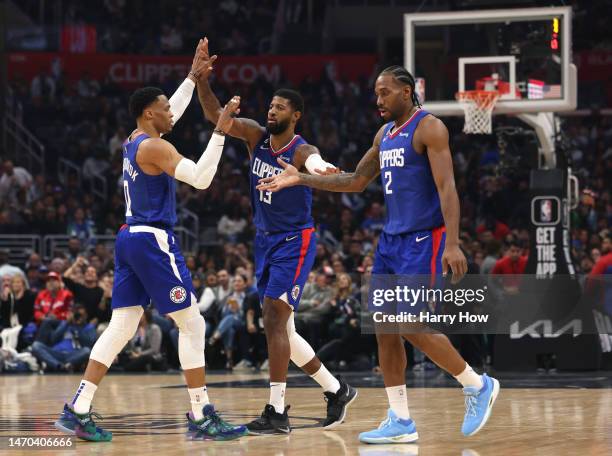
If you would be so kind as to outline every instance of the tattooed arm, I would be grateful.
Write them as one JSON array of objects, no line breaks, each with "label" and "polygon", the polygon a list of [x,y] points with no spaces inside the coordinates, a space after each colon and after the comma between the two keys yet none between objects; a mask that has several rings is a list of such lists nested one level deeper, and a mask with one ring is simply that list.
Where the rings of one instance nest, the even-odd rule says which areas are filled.
[{"label": "tattooed arm", "polygon": [[282,173],[272,177],[261,179],[257,189],[262,190],[276,192],[284,188],[299,185],[303,185],[318,189],[336,192],[362,192],[368,185],[368,184],[380,174],[379,155],[379,149],[384,127],[381,127],[376,135],[372,146],[361,159],[355,171],[351,173],[347,173],[327,175],[312,175],[299,172],[294,166],[290,165],[279,159],[278,162],[285,169]]}]

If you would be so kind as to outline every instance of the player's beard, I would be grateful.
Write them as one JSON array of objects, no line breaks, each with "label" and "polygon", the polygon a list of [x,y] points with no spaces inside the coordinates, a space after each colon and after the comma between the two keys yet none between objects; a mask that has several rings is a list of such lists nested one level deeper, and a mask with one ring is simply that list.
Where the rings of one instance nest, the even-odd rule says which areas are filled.
[{"label": "player's beard", "polygon": [[273,123],[268,122],[267,127],[270,133],[274,135],[278,135],[284,133],[289,127],[290,122],[289,119],[287,119],[283,121],[277,121]]}]

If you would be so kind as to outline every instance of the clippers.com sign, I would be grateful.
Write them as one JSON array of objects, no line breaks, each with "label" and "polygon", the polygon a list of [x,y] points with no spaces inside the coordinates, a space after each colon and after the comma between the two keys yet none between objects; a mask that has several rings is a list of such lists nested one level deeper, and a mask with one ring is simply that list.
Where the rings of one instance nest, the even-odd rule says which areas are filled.
[{"label": "clippers.com sign", "polygon": [[[9,79],[21,77],[29,81],[43,70],[52,73],[62,72],[69,82],[76,82],[87,73],[92,79],[103,80],[107,78],[123,87],[132,88],[173,78],[181,78],[186,76],[191,66],[192,56],[158,56],[95,54],[23,53],[11,53],[9,57],[8,71]],[[326,69],[339,79],[354,80],[362,76],[369,77],[375,68],[376,60],[375,55],[306,55],[304,56],[264,56],[242,57],[220,57],[215,66],[215,76],[223,82],[249,84],[259,78],[275,84],[283,76],[294,84],[298,84],[308,76],[318,79]]]}]

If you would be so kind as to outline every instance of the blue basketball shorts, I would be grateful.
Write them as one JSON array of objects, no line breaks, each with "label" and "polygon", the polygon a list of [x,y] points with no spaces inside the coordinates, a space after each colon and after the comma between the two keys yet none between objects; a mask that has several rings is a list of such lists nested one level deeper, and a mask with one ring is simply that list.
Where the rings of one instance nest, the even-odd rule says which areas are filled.
[{"label": "blue basketball shorts", "polygon": [[284,300],[296,311],[304,288],[315,260],[316,250],[316,234],[313,227],[297,231],[274,233],[256,232],[254,251],[255,255],[255,272],[259,297],[262,304],[264,297]]},{"label": "blue basketball shorts", "polygon": [[[441,260],[445,245],[446,233],[445,226],[429,230],[396,234],[381,233],[376,250],[372,272],[372,288],[383,288],[408,287],[416,290],[421,289],[439,289],[442,285],[442,265]],[[397,302],[394,308],[398,311],[408,311],[413,313],[427,309],[434,311],[435,303],[422,300],[411,304]]]},{"label": "blue basketball shorts", "polygon": [[161,315],[188,308],[195,299],[191,276],[187,268],[176,238],[172,230],[143,225],[128,226],[124,224],[117,235],[115,249],[115,269],[112,302],[112,309],[139,305],[146,307],[152,302]]}]

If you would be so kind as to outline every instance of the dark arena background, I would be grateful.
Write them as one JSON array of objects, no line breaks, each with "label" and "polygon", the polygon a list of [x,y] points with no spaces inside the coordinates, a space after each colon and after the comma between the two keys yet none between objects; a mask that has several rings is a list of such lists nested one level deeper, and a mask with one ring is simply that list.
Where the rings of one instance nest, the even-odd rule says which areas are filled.
[{"label": "dark arena background", "polygon": [[[15,455],[39,449],[45,454],[122,454],[135,453],[229,455],[612,455],[612,69],[611,1],[379,0],[99,0],[0,0],[0,452]],[[319,149],[324,160],[347,172],[354,171],[382,124],[374,88],[381,70],[393,64],[405,67],[414,77],[414,90],[423,108],[442,120],[447,128],[460,207],[459,242],[469,264],[465,282],[495,289],[495,304],[479,308],[494,315],[496,325],[448,330],[450,340],[473,370],[497,378],[502,387],[487,425],[474,437],[460,434],[465,407],[461,384],[412,344],[405,341],[407,394],[411,417],[420,430],[418,442],[375,445],[359,442],[359,433],[376,428],[389,409],[374,332],[369,330],[368,284],[386,215],[385,197],[395,185],[382,173],[361,192],[341,193],[313,190],[312,210],[316,235],[316,257],[295,314],[295,327],[330,371],[360,391],[340,427],[323,429],[327,406],[320,386],[291,362],[286,394],[292,433],[217,442],[188,435],[185,414],[191,407],[179,358],[179,331],[173,319],[148,307],[134,335],[112,364],[93,401],[97,425],[113,433],[112,442],[91,442],[59,431],[54,424],[76,392],[93,347],[111,320],[115,269],[115,238],[125,221],[127,192],[123,182],[124,142],[137,125],[127,109],[131,92],[144,86],[158,86],[169,98],[189,74],[199,40],[205,37],[215,61],[208,82],[222,104],[239,94],[241,115],[265,125],[272,96],[279,87],[300,91],[306,105],[295,132]],[[195,289],[197,308],[206,321],[205,347],[207,392],[224,419],[241,425],[257,418],[269,395],[269,362],[256,274],[249,152],[243,140],[227,137],[213,183],[202,191],[177,180],[175,234]],[[188,107],[166,139],[183,155],[197,162],[214,133],[195,92]],[[174,289],[173,302],[186,299]]]}]

